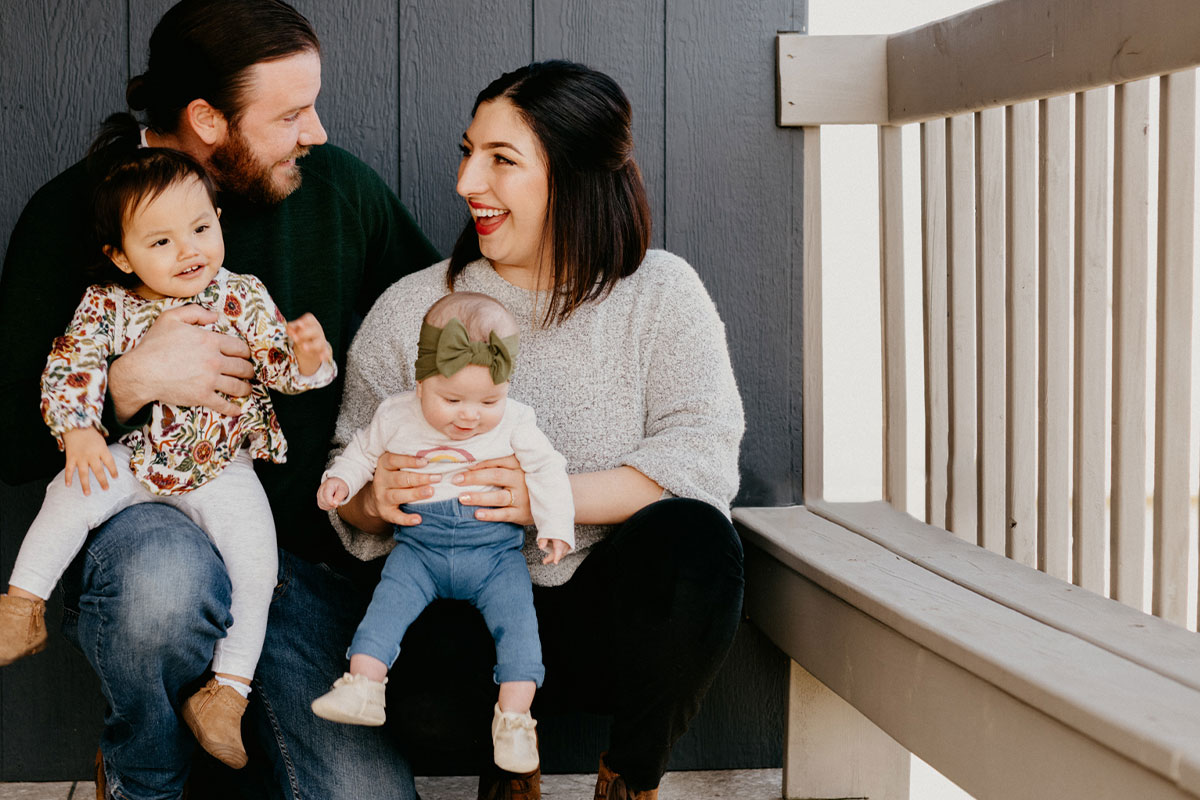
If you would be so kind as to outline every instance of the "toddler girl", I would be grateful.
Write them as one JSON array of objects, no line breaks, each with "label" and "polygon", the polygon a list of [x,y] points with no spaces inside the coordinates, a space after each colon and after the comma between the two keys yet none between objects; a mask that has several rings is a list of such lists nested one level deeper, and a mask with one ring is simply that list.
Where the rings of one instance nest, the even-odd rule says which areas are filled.
[{"label": "toddler girl", "polygon": [[[240,722],[265,634],[268,607],[277,578],[277,553],[271,508],[252,467],[253,457],[283,462],[287,448],[266,389],[295,393],[329,384],[337,374],[319,321],[309,314],[287,324],[259,279],[223,270],[224,249],[214,186],[198,163],[183,153],[167,149],[141,149],[126,153],[102,152],[109,165],[95,192],[95,225],[102,251],[121,274],[117,282],[89,286],[66,332],[54,342],[42,379],[41,414],[65,451],[66,469],[49,485],[43,505],[21,545],[7,594],[0,596],[0,666],[45,647],[44,603],[60,576],[84,544],[88,532],[133,503],[164,502],[182,510],[208,533],[224,560],[232,584],[231,623],[214,650],[213,677],[182,706],[182,717],[205,750],[234,768],[247,761],[240,734]],[[164,310],[192,303],[216,312],[219,320],[208,327],[246,340],[256,369],[250,396],[229,398],[242,408],[239,416],[227,416],[203,407],[153,404],[149,423],[109,445],[101,419],[107,380],[107,359],[133,348]],[[89,473],[100,487],[94,492]]]},{"label": "toddler girl", "polygon": [[565,460],[536,426],[533,409],[507,397],[510,376],[517,351],[517,323],[500,302],[480,293],[450,293],[431,306],[422,323],[416,366],[417,389],[383,400],[367,428],[357,431],[345,451],[334,459],[318,491],[318,505],[327,510],[338,507],[370,481],[383,452],[412,453],[429,462],[422,470],[443,476],[430,500],[403,506],[405,511],[422,517],[417,526],[395,528],[396,546],[389,555],[368,609],[349,647],[350,671],[334,683],[334,689],[312,702],[313,712],[326,719],[350,724],[381,725],[384,721],[384,685],[408,627],[434,598],[467,599],[478,608],[495,639],[497,662],[493,675],[500,688],[492,726],[495,763],[509,772],[530,773],[540,764],[530,706],[544,675],[529,572],[523,555],[524,529],[512,523],[476,521],[473,508],[459,503],[458,493],[496,487],[455,485],[447,478],[472,463],[515,454],[525,475],[539,547],[549,552],[544,563],[557,563],[574,544],[574,509]]}]

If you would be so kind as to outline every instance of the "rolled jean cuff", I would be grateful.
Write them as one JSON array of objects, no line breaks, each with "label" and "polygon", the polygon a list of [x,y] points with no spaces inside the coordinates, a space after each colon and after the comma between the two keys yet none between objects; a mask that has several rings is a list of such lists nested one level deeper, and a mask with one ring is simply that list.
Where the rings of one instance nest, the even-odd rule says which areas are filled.
[{"label": "rolled jean cuff", "polygon": [[542,686],[545,675],[545,669],[543,664],[535,661],[503,664],[497,664],[494,670],[494,679],[497,684],[509,682],[524,681],[533,681],[538,688]]},{"label": "rolled jean cuff", "polygon": [[348,660],[354,655],[366,655],[381,661],[390,670],[400,652],[400,647],[399,643],[378,641],[364,636],[356,635],[347,650],[346,655]]}]

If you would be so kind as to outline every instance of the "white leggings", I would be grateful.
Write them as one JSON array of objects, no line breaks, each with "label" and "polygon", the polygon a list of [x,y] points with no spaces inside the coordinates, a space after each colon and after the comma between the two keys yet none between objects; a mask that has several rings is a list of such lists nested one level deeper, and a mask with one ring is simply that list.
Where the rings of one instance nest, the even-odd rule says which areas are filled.
[{"label": "white leggings", "polygon": [[153,494],[135,477],[129,467],[130,449],[116,442],[109,447],[119,473],[115,479],[108,475],[109,489],[103,490],[91,475],[91,496],[84,496],[76,475],[72,487],[66,487],[62,471],[48,486],[44,503],[22,542],[10,583],[43,598],[48,598],[59,578],[83,546],[89,532],[132,504],[160,501],[181,510],[206,532],[222,556],[232,584],[231,612],[234,622],[216,646],[212,670],[251,679],[263,645],[269,605],[277,579],[277,548],[271,511],[247,450],[243,450],[214,478],[194,490],[176,495],[162,496]]}]

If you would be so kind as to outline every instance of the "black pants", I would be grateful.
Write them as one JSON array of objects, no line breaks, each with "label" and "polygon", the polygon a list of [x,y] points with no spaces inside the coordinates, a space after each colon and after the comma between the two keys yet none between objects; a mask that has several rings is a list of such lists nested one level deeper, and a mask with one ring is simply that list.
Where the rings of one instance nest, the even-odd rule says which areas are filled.
[{"label": "black pants", "polygon": [[[607,763],[637,790],[656,788],[665,770],[672,746],[685,731],[729,649],[740,620],[744,579],[742,545],[730,522],[715,508],[693,499],[667,499],[642,509],[592,550],[567,583],[556,587],[535,587],[534,594],[547,677],[532,707],[535,718],[573,710],[613,715]],[[491,762],[489,723],[498,688],[491,679],[494,654],[491,637],[477,612],[465,604],[440,601],[431,605],[409,630],[389,681],[388,718],[411,751],[444,748],[462,753],[464,745],[474,743],[481,761]]]}]

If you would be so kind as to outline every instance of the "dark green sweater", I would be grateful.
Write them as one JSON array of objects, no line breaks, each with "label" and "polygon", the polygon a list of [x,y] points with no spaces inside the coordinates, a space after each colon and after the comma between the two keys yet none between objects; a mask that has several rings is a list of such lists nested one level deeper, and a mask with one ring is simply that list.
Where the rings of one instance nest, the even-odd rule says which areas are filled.
[{"label": "dark green sweater", "polygon": [[[320,320],[340,367],[357,323],[384,289],[401,277],[438,260],[438,255],[394,194],[370,168],[343,150],[324,144],[299,162],[303,175],[302,187],[276,206],[255,205],[225,194],[220,199],[228,271],[259,276],[288,320],[310,311]],[[52,339],[63,332],[86,286],[85,266],[97,260],[88,245],[90,191],[85,166],[81,161],[46,184],[30,200],[13,231],[0,276],[0,339],[9,355],[0,383],[0,479],[11,484],[50,477],[63,468],[63,458],[39,414],[40,377]],[[258,471],[273,506],[280,545],[308,559],[344,563],[345,554],[314,497],[325,462],[342,390],[340,380],[332,386],[292,396],[271,393],[289,447],[286,465],[258,464]]]}]

